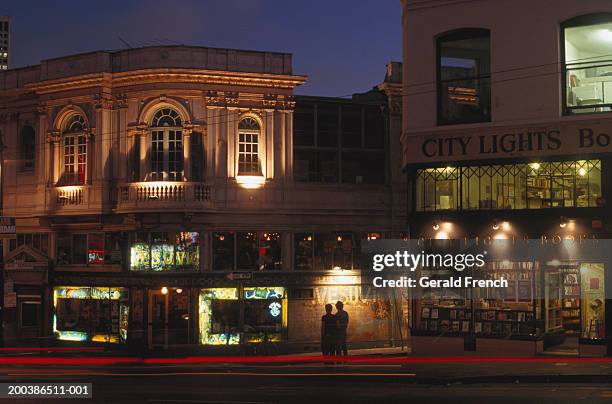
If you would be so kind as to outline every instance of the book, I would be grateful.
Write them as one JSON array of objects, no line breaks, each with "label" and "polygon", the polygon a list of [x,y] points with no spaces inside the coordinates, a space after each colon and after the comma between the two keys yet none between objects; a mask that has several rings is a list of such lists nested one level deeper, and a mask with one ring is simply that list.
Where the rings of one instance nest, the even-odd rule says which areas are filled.
[{"label": "book", "polygon": [[462,332],[469,332],[469,328],[470,324],[469,321],[463,321],[462,324]]},{"label": "book", "polygon": [[430,318],[434,319],[438,319],[438,308],[432,308],[431,310],[431,314]]},{"label": "book", "polygon": [[430,316],[430,308],[426,307],[425,306],[422,310],[422,317],[425,318],[429,318]]}]

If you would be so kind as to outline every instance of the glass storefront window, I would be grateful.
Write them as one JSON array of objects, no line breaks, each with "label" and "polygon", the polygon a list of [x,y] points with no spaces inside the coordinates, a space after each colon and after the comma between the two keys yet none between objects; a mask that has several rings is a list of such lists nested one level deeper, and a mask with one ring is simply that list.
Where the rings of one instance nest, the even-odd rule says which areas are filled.
[{"label": "glass storefront window", "polygon": [[130,250],[130,269],[134,271],[149,270],[155,271],[178,270],[199,270],[199,234],[196,232],[180,232],[174,233],[164,232],[148,233],[138,235],[132,244]]},{"label": "glass storefront window", "polygon": [[282,340],[287,318],[285,289],[281,287],[245,287],[241,295],[238,288],[225,288],[203,289],[200,294],[200,343],[206,345],[233,345],[241,343],[277,342]]},{"label": "glass storefront window", "polygon": [[602,339],[606,338],[605,329],[605,301],[606,303],[604,276],[604,264],[592,263],[580,265],[581,307],[582,337],[589,339]]},{"label": "glass storefront window", "polygon": [[417,170],[415,195],[417,211],[455,210],[459,209],[466,210],[533,209],[573,207],[596,207],[601,196],[601,160],[579,160],[575,161],[521,163],[517,164],[435,168],[421,169]]},{"label": "glass storefront window", "polygon": [[122,343],[127,342],[129,312],[128,293],[126,288],[98,287],[54,287],[54,307],[53,328],[55,336],[59,339],[64,340]]}]

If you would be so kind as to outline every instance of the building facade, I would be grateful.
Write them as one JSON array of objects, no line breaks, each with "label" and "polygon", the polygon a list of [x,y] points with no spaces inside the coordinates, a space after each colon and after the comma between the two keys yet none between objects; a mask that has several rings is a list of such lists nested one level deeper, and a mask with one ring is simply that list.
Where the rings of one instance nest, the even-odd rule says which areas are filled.
[{"label": "building facade", "polygon": [[40,65],[1,72],[1,130],[3,142],[3,215],[16,217],[17,235],[4,239],[5,294],[10,296],[4,319],[6,343],[23,344],[35,341],[78,341],[82,343],[114,343],[153,348],[180,345],[249,345],[265,342],[304,347],[318,344],[323,304],[343,300],[352,319],[348,334],[353,343],[387,343],[405,337],[406,325],[398,311],[407,309],[406,298],[379,296],[362,287],[358,254],[361,240],[398,235],[405,227],[405,186],[399,160],[400,110],[400,65],[390,63],[385,81],[375,89],[352,100],[294,96],[293,91],[307,79],[293,73],[291,54],[177,46],[90,53],[42,61]]},{"label": "building facade", "polygon": [[[484,240],[507,239],[513,240],[536,239],[548,243],[610,237],[610,195],[612,116],[612,14],[607,1],[471,1],[403,0],[403,164],[408,176],[409,225],[411,237]],[[490,263],[491,276],[505,275],[513,283],[504,296],[433,290],[416,299],[412,318],[413,352],[459,353],[474,351],[480,354],[528,354],[561,347],[585,355],[609,352],[610,316],[610,268],[601,263],[559,259],[547,263],[535,257],[531,260]]]},{"label": "building facade", "polygon": [[9,57],[10,53],[9,49],[10,45],[10,17],[6,16],[0,16],[0,70],[4,70],[8,69],[9,63]]}]

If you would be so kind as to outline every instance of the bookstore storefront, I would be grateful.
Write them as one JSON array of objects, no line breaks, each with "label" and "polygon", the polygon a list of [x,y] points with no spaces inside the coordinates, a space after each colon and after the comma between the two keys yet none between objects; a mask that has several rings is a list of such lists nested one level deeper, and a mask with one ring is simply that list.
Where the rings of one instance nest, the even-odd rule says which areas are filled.
[{"label": "bookstore storefront", "polygon": [[[610,176],[609,139],[612,121],[556,122],[536,128],[504,127],[483,128],[470,131],[451,131],[437,135],[428,134],[414,135],[409,149],[405,149],[411,206],[408,222],[412,239],[468,239],[482,242],[539,240],[548,246],[561,247],[567,242],[579,245],[584,240],[602,240],[602,252],[611,233],[607,180]],[[509,284],[507,288],[430,289],[414,297],[414,310],[411,317],[413,353],[418,354],[479,354],[530,355],[547,350],[584,355],[604,355],[609,350],[610,318],[610,280],[606,273],[611,267],[605,254],[587,258],[573,257],[561,254],[492,260],[482,270],[482,278],[507,279]]]},{"label": "bookstore storefront", "polygon": [[[561,350],[571,353],[588,355],[605,354],[607,338],[606,331],[605,282],[604,263],[568,261],[554,261],[543,262],[535,261],[504,261],[490,262],[479,275],[482,279],[507,279],[509,286],[504,288],[472,288],[466,289],[430,288],[415,296],[412,328],[413,350],[414,354],[441,353],[451,354],[474,352],[478,354],[529,355],[548,350]],[[436,279],[436,271],[430,271],[424,275]],[[442,337],[445,344],[439,344]]]}]

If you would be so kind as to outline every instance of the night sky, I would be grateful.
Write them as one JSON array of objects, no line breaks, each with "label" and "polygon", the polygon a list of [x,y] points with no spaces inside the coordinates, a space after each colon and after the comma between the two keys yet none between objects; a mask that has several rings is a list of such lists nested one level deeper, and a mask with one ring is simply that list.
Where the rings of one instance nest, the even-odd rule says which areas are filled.
[{"label": "night sky", "polygon": [[284,1],[277,0],[133,1],[129,0],[87,1],[44,1],[4,0],[0,6],[0,15],[12,16],[11,68],[39,63],[43,59],[91,51],[126,48],[118,36],[134,47],[167,44],[178,44],[287,52],[294,54],[294,73],[309,75],[309,82],[296,90],[301,94],[333,96],[344,96],[367,90],[381,82],[384,77],[386,63],[391,60],[401,60],[401,9],[399,0],[312,0]]}]

